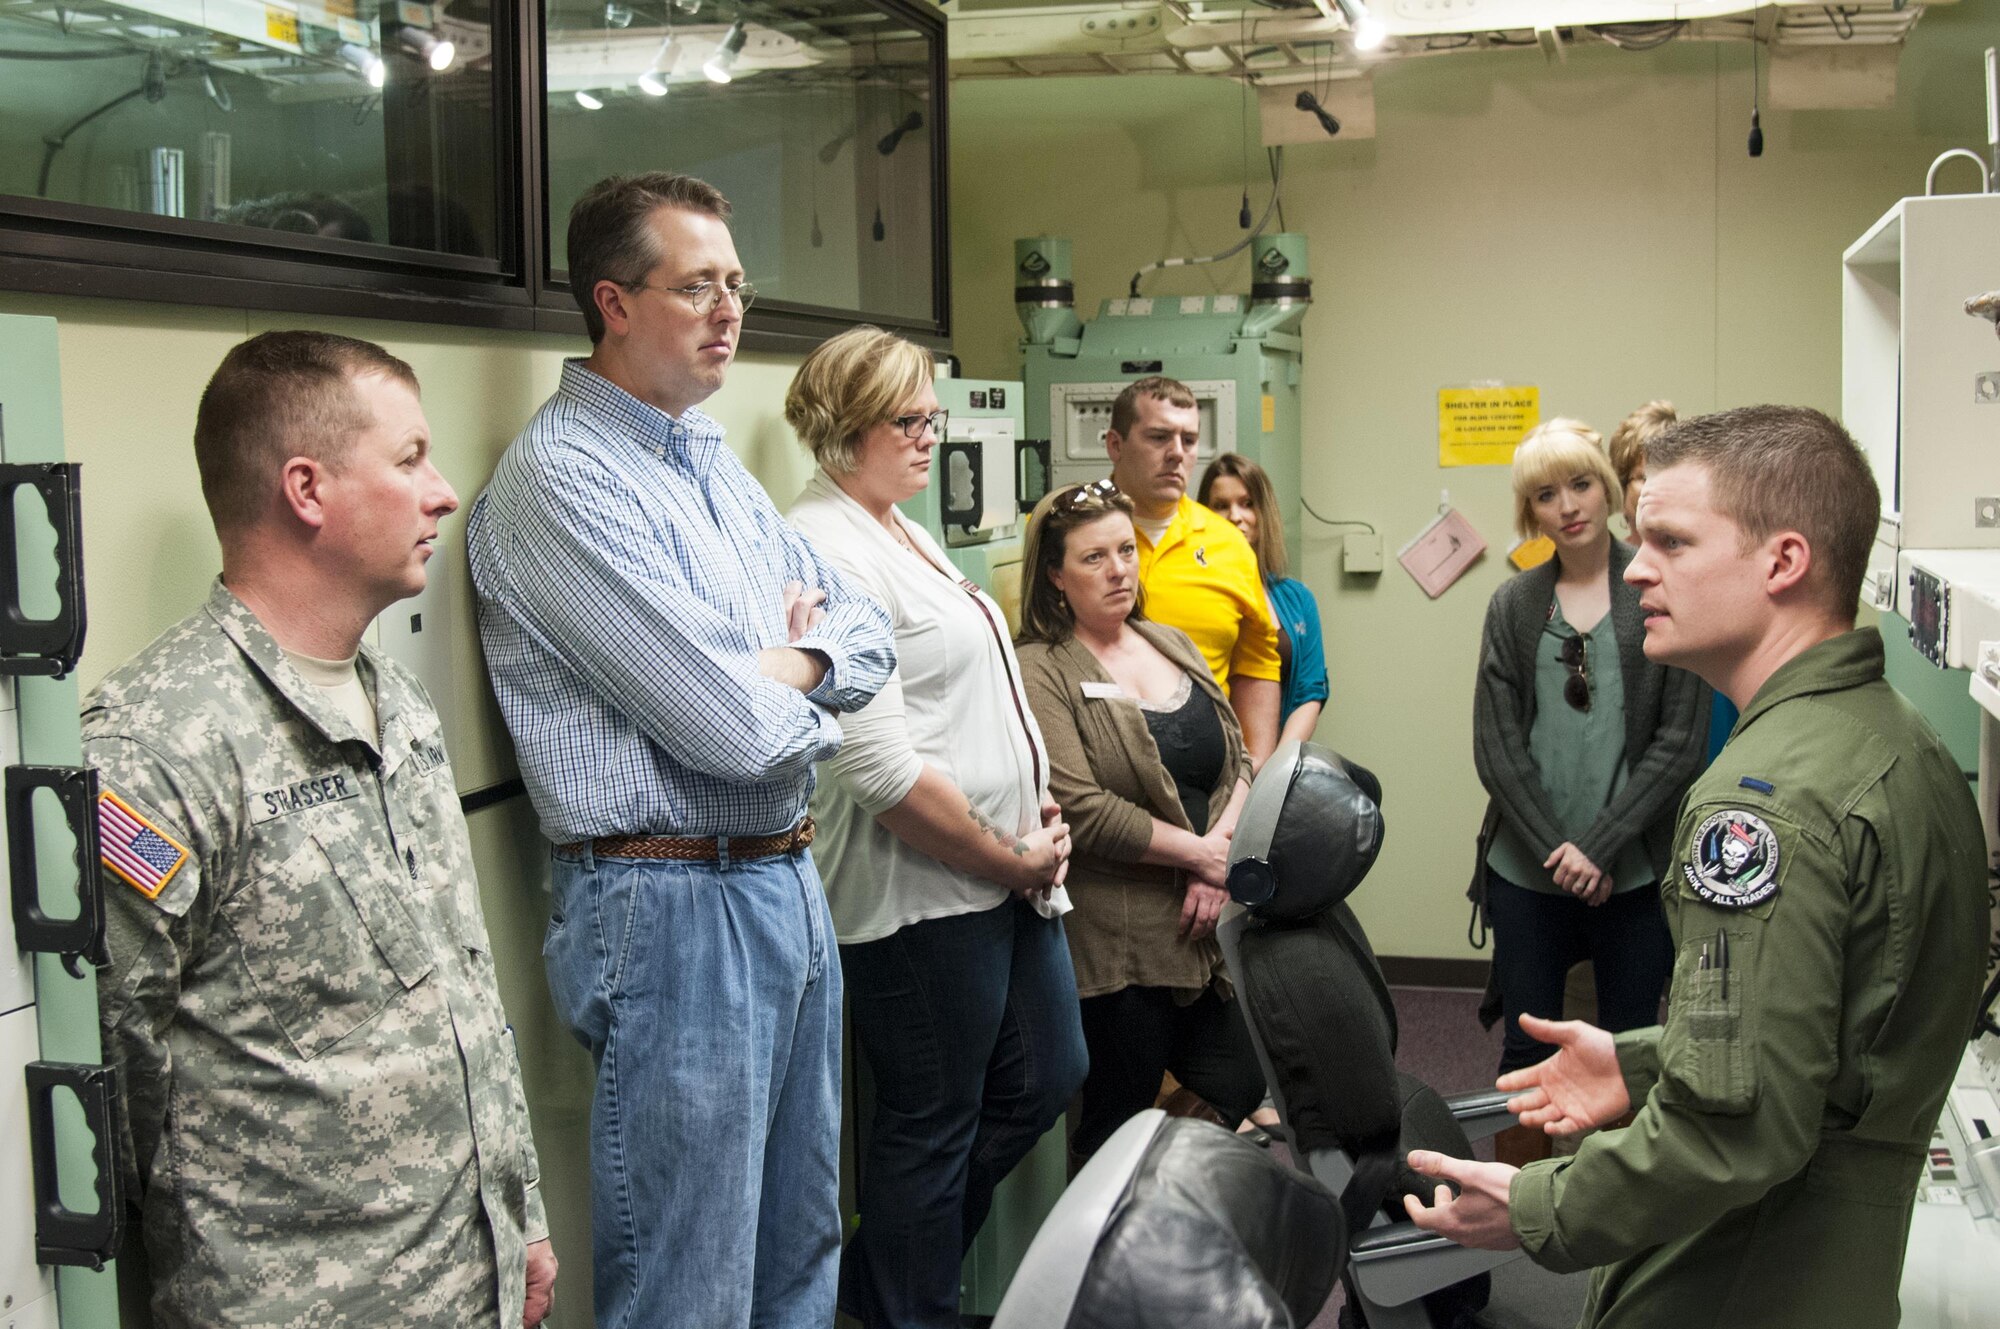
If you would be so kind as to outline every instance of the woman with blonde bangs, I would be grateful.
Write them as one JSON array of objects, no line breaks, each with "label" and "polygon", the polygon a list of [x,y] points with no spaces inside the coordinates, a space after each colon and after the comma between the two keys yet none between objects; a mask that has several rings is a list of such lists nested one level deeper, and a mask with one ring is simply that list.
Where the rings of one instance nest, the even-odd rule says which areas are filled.
[{"label": "woman with blonde bangs", "polygon": [[[1620,486],[1596,432],[1577,420],[1557,418],[1532,430],[1515,451],[1512,474],[1517,529],[1524,538],[1544,535],[1556,545],[1553,558],[1501,585],[1486,615],[1475,693],[1474,757],[1490,800],[1474,877],[1494,939],[1493,978],[1505,1020],[1501,1073],[1536,1063],[1554,1050],[1534,1037],[1534,1021],[1560,1019],[1567,970],[1586,958],[1594,965],[1601,1026],[1614,1032],[1653,1024],[1671,964],[1671,945],[1655,887],[1666,867],[1677,806],[1701,763],[1706,735],[1707,689],[1693,675],[1647,661],[1638,592],[1622,578],[1634,551],[1609,533]],[[1496,1156],[1515,1165],[1548,1155],[1548,1137],[1532,1127],[1514,1127],[1496,1139]]]},{"label": "woman with blonde bangs", "polygon": [[864,326],[834,337],[806,357],[787,396],[785,415],[819,465],[788,517],[836,567],[885,606],[893,625],[898,667],[869,707],[838,717],[844,739],[811,798],[819,835],[812,850],[828,894],[855,1038],[874,1075],[877,1100],[858,1169],[860,1226],[842,1256],[838,1306],[870,1329],[938,1329],[958,1326],[961,1259],[985,1219],[996,1186],[1059,1117],[1085,1076],[1085,1051],[1064,924],[1070,833],[1048,795],[1049,763],[1000,606],[955,570],[931,536],[895,506],[923,491],[946,419],[933,388],[934,361],[920,346]]}]

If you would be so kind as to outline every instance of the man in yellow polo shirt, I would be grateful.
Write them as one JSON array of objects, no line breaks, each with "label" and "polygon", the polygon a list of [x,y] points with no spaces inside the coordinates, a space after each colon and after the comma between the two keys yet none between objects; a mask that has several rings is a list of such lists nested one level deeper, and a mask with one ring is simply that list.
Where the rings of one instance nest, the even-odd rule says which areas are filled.
[{"label": "man in yellow polo shirt", "polygon": [[1230,522],[1187,496],[1199,439],[1199,415],[1193,393],[1178,380],[1156,376],[1133,381],[1115,400],[1106,442],[1114,483],[1134,504],[1147,616],[1186,632],[1202,652],[1217,682],[1229,695],[1254,764],[1260,766],[1275,746],[1279,725],[1281,667],[1277,629],[1250,544]]}]

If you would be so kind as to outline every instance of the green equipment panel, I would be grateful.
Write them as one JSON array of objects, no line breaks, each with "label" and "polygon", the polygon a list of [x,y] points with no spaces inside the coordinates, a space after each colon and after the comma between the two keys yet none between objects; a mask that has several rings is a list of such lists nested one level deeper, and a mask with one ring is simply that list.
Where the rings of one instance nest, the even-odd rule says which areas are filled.
[{"label": "green equipment panel", "polygon": [[1249,293],[1149,298],[1134,296],[1102,301],[1096,319],[1083,324],[1074,312],[1068,241],[1061,237],[1033,237],[1016,241],[1016,308],[1024,329],[1025,423],[1029,436],[1049,440],[1053,486],[1099,479],[1109,470],[1102,440],[1116,395],[1133,380],[1158,374],[1178,379],[1195,392],[1201,415],[1200,467],[1220,452],[1237,452],[1262,465],[1274,483],[1292,557],[1298,557],[1301,431],[1301,324],[1312,297],[1303,236],[1285,233],[1258,237],[1252,242],[1252,286]]}]

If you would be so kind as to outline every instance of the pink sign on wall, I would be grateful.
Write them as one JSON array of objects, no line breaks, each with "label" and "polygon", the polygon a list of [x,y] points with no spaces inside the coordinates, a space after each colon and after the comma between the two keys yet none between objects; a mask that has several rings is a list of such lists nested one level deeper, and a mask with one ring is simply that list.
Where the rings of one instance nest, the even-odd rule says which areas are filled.
[{"label": "pink sign on wall", "polygon": [[1402,547],[1398,555],[1399,562],[1431,599],[1435,599],[1451,586],[1484,551],[1486,546],[1482,537],[1456,509],[1446,509]]}]

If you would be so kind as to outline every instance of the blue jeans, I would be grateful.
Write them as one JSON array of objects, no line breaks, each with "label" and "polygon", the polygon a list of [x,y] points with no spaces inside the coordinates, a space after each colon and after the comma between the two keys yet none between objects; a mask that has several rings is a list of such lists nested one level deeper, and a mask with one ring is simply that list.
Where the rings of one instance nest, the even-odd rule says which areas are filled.
[{"label": "blue jeans", "polygon": [[986,1216],[996,1187],[1059,1117],[1084,1078],[1086,1059],[1072,964],[1061,922],[1041,917],[1017,898],[989,910],[910,923],[884,939],[840,948],[855,1037],[875,1079],[876,1101],[858,1177],[859,1229],[848,1245],[841,1268],[841,1307],[871,1329],[957,1329],[961,1263]]},{"label": "blue jeans", "polygon": [[1494,944],[1493,969],[1504,1013],[1502,1054],[1499,1069],[1502,1074],[1539,1062],[1556,1050],[1522,1032],[1517,1019],[1523,1013],[1550,1020],[1562,1019],[1567,975],[1572,966],[1588,958],[1593,962],[1600,1028],[1616,1033],[1657,1024],[1660,999],[1672,970],[1673,948],[1656,885],[1645,885],[1611,895],[1603,904],[1592,907],[1570,895],[1530,890],[1487,869],[1487,906]]},{"label": "blue jeans", "polygon": [[717,864],[591,857],[554,857],[553,907],[543,955],[558,1015],[597,1060],[590,1138],[595,1310],[598,1329],[823,1329],[831,1322],[839,1252],[838,1163],[841,983],[823,891],[807,853]]}]

